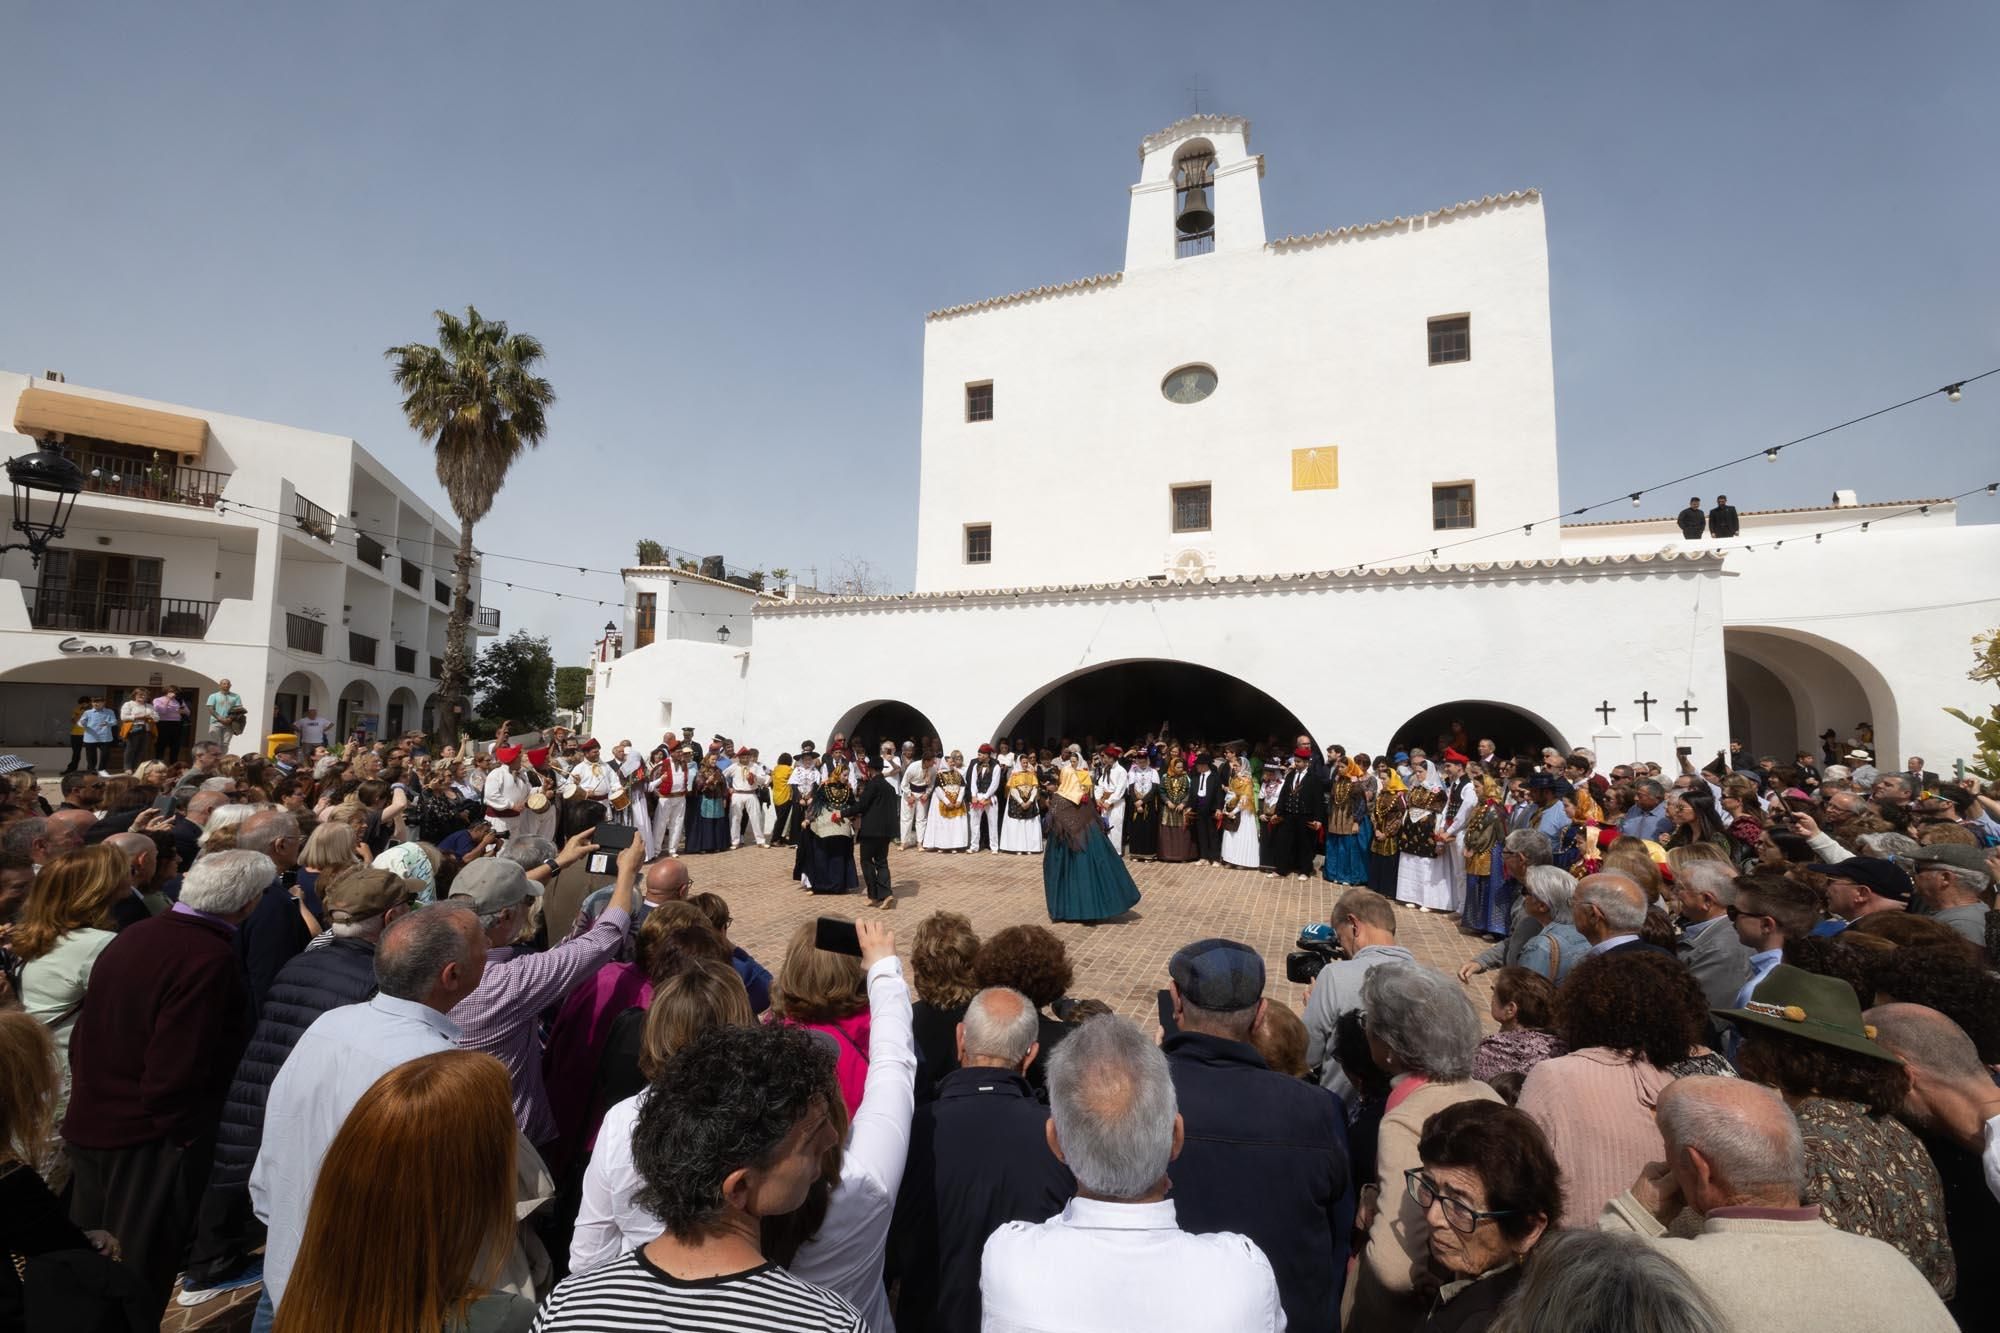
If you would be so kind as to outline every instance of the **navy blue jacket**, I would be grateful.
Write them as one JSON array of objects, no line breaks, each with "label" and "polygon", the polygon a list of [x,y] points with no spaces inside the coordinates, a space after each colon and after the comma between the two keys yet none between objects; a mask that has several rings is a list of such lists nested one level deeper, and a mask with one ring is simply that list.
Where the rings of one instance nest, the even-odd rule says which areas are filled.
[{"label": "navy blue jacket", "polygon": [[1323,1333],[1337,1328],[1354,1205],[1343,1105],[1336,1093],[1270,1069],[1251,1045],[1207,1034],[1181,1031],[1163,1041],[1184,1124],[1185,1146],[1168,1171],[1180,1227],[1194,1233],[1236,1232],[1251,1239],[1271,1262],[1290,1329],[1300,1333]]},{"label": "navy blue jacket", "polygon": [[302,1034],[320,1015],[333,1008],[369,1000],[377,991],[374,969],[375,942],[361,939],[336,939],[323,948],[301,953],[282,966],[266,997],[263,1010],[237,1068],[224,1105],[211,1178],[213,1185],[246,1188],[260,1143],[267,1096],[277,1073]]},{"label": "navy blue jacket", "polygon": [[300,900],[293,899],[283,875],[268,885],[252,914],[240,927],[235,941],[248,978],[255,1010],[260,1016],[263,1004],[280,970],[292,959],[303,952],[312,937],[299,912],[302,901],[317,919],[324,920],[325,912],[312,887],[302,888]]},{"label": "navy blue jacket", "polygon": [[939,1081],[936,1100],[919,1108],[912,1123],[910,1152],[892,1223],[887,1277],[902,1280],[896,1320],[897,1333],[931,1330],[977,1333],[981,1322],[980,1280],[983,1246],[994,1230],[1008,1221],[1042,1222],[1060,1213],[1074,1191],[1073,1177],[1046,1144],[1047,1115],[1022,1076],[1010,1070],[976,1066],[956,1069]]}]

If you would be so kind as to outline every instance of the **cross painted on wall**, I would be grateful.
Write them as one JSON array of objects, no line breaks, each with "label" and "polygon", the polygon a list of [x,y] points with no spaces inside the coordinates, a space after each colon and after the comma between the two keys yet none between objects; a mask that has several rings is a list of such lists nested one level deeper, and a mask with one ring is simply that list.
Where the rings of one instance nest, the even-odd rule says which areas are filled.
[{"label": "cross painted on wall", "polygon": [[1610,705],[1607,698],[1593,711],[1599,712],[1604,724],[1608,726],[1611,714],[1618,710]]},{"label": "cross painted on wall", "polygon": [[1682,705],[1673,710],[1681,714],[1683,721],[1683,728],[1690,723],[1692,714],[1699,711],[1698,707],[1693,705],[1690,700],[1684,700]]},{"label": "cross painted on wall", "polygon": [[1633,701],[1642,708],[1642,721],[1650,723],[1650,706],[1660,701],[1650,696],[1650,691],[1644,691],[1641,696]]}]

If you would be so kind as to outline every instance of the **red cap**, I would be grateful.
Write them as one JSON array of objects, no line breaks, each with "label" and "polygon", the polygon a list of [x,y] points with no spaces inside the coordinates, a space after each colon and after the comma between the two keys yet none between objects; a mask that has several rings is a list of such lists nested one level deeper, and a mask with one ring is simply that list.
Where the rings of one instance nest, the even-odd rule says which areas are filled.
[{"label": "red cap", "polygon": [[983,754],[990,754],[994,752],[994,747],[989,743],[982,743],[978,748],[978,753]]},{"label": "red cap", "polygon": [[1114,744],[1108,745],[1104,748],[1104,754],[1109,758],[1115,759],[1121,757],[1123,753],[1122,748]]},{"label": "red cap", "polygon": [[1454,749],[1448,747],[1445,751],[1443,757],[1445,761],[1463,764],[1469,762],[1468,757]]},{"label": "red cap", "polygon": [[550,754],[550,750],[547,746],[536,749],[531,749],[527,751],[528,762],[531,767],[539,768],[546,764]]},{"label": "red cap", "polygon": [[600,743],[594,738],[585,738],[579,745],[579,749],[586,752],[588,751],[601,749]]},{"label": "red cap", "polygon": [[1310,746],[1298,746],[1294,752],[1294,757],[1302,759],[1310,759],[1314,757],[1314,752]]},{"label": "red cap", "polygon": [[503,764],[510,764],[522,754],[522,748],[518,746],[495,746],[493,753],[495,758]]}]

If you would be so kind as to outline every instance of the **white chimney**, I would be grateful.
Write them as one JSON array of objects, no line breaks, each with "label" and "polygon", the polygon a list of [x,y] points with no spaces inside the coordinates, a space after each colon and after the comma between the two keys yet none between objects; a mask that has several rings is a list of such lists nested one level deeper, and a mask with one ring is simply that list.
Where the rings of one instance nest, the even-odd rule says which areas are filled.
[{"label": "white chimney", "polygon": [[1858,503],[1856,492],[1851,489],[1835,490],[1832,496],[1832,503],[1834,507],[1845,508],[1856,507]]}]

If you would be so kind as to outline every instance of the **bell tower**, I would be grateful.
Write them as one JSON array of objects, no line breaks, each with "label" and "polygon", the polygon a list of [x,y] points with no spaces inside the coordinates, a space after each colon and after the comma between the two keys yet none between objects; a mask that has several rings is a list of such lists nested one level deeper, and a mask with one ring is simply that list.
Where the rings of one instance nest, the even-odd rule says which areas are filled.
[{"label": "bell tower", "polygon": [[1132,186],[1125,270],[1165,266],[1211,254],[1262,248],[1266,239],[1259,192],[1264,160],[1248,151],[1249,120],[1234,116],[1196,115],[1178,121],[1141,141],[1141,179]]}]

